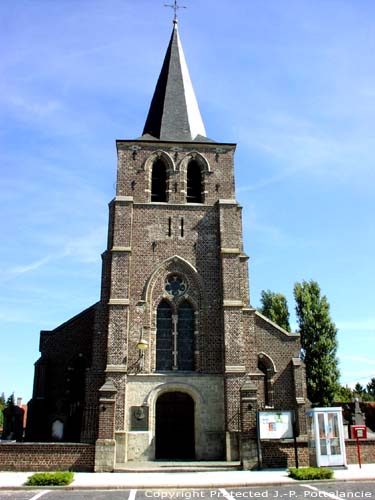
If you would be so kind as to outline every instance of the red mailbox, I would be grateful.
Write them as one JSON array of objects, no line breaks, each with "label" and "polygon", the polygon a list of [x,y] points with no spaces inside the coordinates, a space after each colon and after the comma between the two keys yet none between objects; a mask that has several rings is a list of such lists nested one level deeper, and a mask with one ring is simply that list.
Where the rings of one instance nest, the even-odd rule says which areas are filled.
[{"label": "red mailbox", "polygon": [[363,439],[367,439],[367,427],[364,425],[352,425],[351,428],[351,435],[352,439],[358,439],[356,440]]}]

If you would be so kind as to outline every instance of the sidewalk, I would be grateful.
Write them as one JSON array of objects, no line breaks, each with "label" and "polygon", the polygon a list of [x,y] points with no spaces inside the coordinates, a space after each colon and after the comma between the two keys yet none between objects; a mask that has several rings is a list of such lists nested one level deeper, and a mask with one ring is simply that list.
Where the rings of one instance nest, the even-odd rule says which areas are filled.
[{"label": "sidewalk", "polygon": [[[283,470],[241,471],[213,472],[188,472],[182,473],[178,472],[136,473],[131,472],[123,473],[75,473],[75,481],[67,488],[72,489],[139,489],[164,488],[213,488],[267,485],[299,484],[298,482],[288,477],[287,472],[284,468]],[[347,470],[334,470],[334,479],[338,481],[356,481],[375,480],[375,464],[364,464],[360,470],[359,465],[349,465]],[[0,472],[0,489],[22,488],[31,472]]]}]

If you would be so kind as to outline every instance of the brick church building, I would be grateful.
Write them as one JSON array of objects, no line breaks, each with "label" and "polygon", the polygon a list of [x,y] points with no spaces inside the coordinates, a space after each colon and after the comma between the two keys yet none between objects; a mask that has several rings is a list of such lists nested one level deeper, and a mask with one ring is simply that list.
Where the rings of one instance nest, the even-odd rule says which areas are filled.
[{"label": "brick church building", "polygon": [[254,444],[256,436],[256,415],[258,409],[296,410],[299,433],[304,433],[306,395],[304,366],[300,359],[300,337],[282,330],[250,305],[247,257],[243,248],[241,208],[236,199],[234,176],[235,144],[215,142],[207,137],[187,68],[175,19],[170,41],[142,134],[137,140],[117,140],[118,163],[116,195],[109,205],[108,245],[102,256],[103,264],[100,301],[53,330],[40,332],[40,356],[36,363],[33,396],[30,405],[26,440],[94,443],[96,471],[110,471],[127,461],[178,460],[239,460],[241,437]]}]

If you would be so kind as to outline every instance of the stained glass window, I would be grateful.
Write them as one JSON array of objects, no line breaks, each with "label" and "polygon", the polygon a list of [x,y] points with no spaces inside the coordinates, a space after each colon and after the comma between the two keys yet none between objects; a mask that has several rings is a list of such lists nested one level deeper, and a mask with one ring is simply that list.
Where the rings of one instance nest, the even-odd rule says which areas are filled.
[{"label": "stained glass window", "polygon": [[176,297],[179,296],[183,295],[186,291],[187,290],[187,286],[183,278],[177,275],[172,275],[167,278],[165,286],[165,290],[171,295]]},{"label": "stained glass window", "polygon": [[173,348],[172,325],[172,310],[170,304],[166,301],[163,300],[159,305],[157,311],[157,325],[156,348],[156,370],[171,370],[173,365]]},{"label": "stained glass window", "polygon": [[177,342],[177,352],[178,350],[177,362],[179,370],[185,370],[189,371],[194,370],[194,312],[192,307],[186,300],[179,306],[178,313],[178,323],[177,327],[178,331]]}]

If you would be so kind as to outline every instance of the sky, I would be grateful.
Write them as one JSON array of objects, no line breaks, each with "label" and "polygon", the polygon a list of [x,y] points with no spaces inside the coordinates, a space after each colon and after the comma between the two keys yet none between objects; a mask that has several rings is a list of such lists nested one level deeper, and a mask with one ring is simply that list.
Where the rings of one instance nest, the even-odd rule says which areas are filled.
[{"label": "sky", "polygon": [[[338,328],[338,354],[342,385],[366,384],[375,374],[375,270],[373,261],[375,254],[375,1],[366,0],[185,0],[179,12],[179,32],[208,137],[217,141],[238,143],[235,161],[237,199],[243,207],[244,246],[249,259],[251,304],[259,308],[261,290],[269,289],[287,296],[293,329],[297,328],[293,290],[294,283],[312,279],[318,282],[331,307],[331,316]],[[163,6],[168,0],[2,0],[0,7],[0,251],[0,325],[1,339],[0,392],[29,400],[32,394],[34,362],[39,358],[39,331],[52,329],[99,300],[102,252],[106,249],[108,204],[115,194],[116,168],[116,140],[140,137],[171,33],[173,10]]]}]

